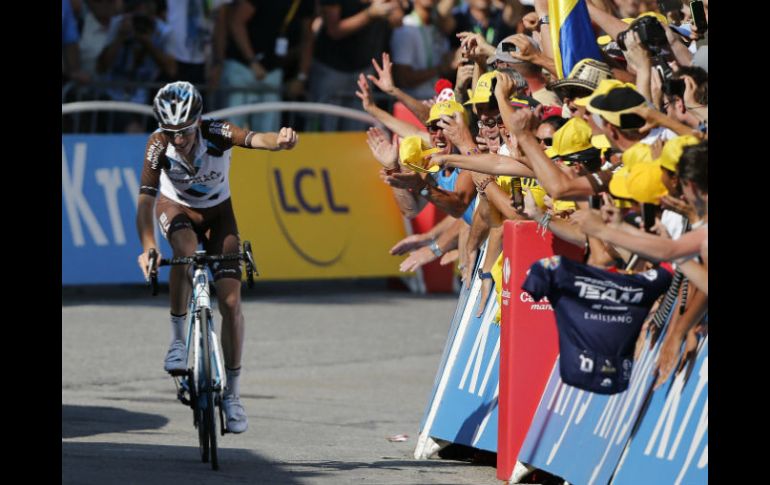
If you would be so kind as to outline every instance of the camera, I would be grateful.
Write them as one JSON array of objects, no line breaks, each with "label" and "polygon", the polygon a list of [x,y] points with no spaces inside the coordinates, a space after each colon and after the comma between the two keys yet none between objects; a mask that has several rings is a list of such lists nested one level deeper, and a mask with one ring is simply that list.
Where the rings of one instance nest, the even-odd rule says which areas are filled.
[{"label": "camera", "polygon": [[628,29],[618,34],[616,41],[619,47],[626,52],[625,36],[632,31],[638,34],[641,44],[654,56],[661,56],[666,54],[669,49],[669,45],[664,28],[658,20],[651,16],[645,16],[634,20]]},{"label": "camera", "polygon": [[504,52],[514,52],[518,49],[515,43],[509,42],[503,42],[501,46],[501,50]]}]

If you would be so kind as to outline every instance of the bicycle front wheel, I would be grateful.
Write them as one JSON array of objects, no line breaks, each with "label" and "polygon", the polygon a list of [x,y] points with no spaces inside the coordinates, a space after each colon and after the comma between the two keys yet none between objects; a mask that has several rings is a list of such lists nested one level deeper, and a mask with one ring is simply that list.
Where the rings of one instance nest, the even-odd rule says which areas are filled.
[{"label": "bicycle front wheel", "polygon": [[199,399],[199,439],[202,462],[208,462],[210,456],[212,469],[218,470],[218,464],[215,415],[214,382],[212,370],[212,343],[210,339],[211,334],[210,327],[213,323],[211,319],[210,310],[206,308],[202,308],[199,313],[201,334],[201,355],[202,363],[200,377],[201,381]]}]

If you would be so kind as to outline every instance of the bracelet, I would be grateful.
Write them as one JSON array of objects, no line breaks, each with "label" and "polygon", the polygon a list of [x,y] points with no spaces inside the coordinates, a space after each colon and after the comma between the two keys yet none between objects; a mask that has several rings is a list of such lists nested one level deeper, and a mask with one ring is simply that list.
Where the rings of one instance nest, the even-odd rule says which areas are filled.
[{"label": "bracelet", "polygon": [[477,147],[475,147],[470,150],[466,152],[466,155],[470,156],[473,154],[479,154],[481,153]]},{"label": "bracelet", "polygon": [[483,272],[483,270],[484,269],[480,268],[478,270],[478,275],[481,280],[490,279],[494,278],[493,277],[491,272]]},{"label": "bracelet", "polygon": [[490,177],[486,179],[478,186],[477,187],[477,191],[478,193],[483,195],[486,188],[489,184],[491,182],[495,180],[494,178]]},{"label": "bracelet", "polygon": [[430,245],[429,247],[436,257],[440,257],[444,254],[438,245],[438,243],[434,240]]},{"label": "bracelet", "polygon": [[397,167],[391,169],[385,168],[384,170],[386,175],[391,175],[394,173],[398,173],[401,171],[399,166],[395,166]]},{"label": "bracelet", "polygon": [[551,212],[546,212],[539,222],[538,225],[538,230],[541,230],[541,236],[545,237],[545,234],[548,229],[552,216]]}]

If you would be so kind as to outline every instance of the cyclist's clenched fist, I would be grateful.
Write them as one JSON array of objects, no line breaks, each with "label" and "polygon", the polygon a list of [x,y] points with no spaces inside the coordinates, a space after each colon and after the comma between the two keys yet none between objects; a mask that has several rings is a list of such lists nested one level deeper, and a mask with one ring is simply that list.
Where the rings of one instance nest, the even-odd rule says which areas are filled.
[{"label": "cyclist's clenched fist", "polygon": [[296,132],[291,128],[287,127],[280,128],[276,142],[279,150],[282,149],[291,149],[297,144],[298,140],[298,136]]}]

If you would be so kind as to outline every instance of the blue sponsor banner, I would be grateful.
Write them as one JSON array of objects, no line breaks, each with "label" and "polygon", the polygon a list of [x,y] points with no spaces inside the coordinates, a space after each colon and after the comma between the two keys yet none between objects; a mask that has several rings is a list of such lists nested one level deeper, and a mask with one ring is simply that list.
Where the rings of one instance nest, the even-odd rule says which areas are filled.
[{"label": "blue sponsor banner", "polygon": [[668,383],[655,392],[634,436],[631,440],[614,476],[613,484],[667,484],[684,485],[708,483],[708,336],[699,342],[696,358],[688,363],[683,370]]},{"label": "blue sponsor banner", "polygon": [[[493,320],[498,308],[494,288],[486,298],[486,307],[481,317],[475,317],[481,297],[481,280],[475,277],[471,288],[463,290],[452,324],[442,360],[434,386],[433,393],[421,425],[421,436],[415,453],[416,457],[426,457],[430,454],[423,449],[427,437],[465,445],[493,452],[497,451],[497,414],[498,409],[500,328]],[[483,253],[478,260],[483,260]]]},{"label": "blue sponsor banner", "polygon": [[[147,134],[132,135],[62,135],[62,284],[142,283],[144,279],[137,264],[137,258],[142,249],[137,236],[135,220],[139,185]],[[170,255],[171,251],[165,240],[156,233],[156,239],[160,244],[160,250],[163,255]],[[160,271],[160,280],[167,280],[167,272]]]},{"label": "blue sponsor banner", "polygon": [[592,393],[567,385],[560,379],[557,361],[518,457],[519,461],[560,476],[571,483],[589,484],[606,484],[612,476],[625,447],[643,404],[649,399],[653,381],[652,370],[657,357],[661,340],[650,350],[648,337],[641,355],[635,363],[628,390],[611,396]]}]

